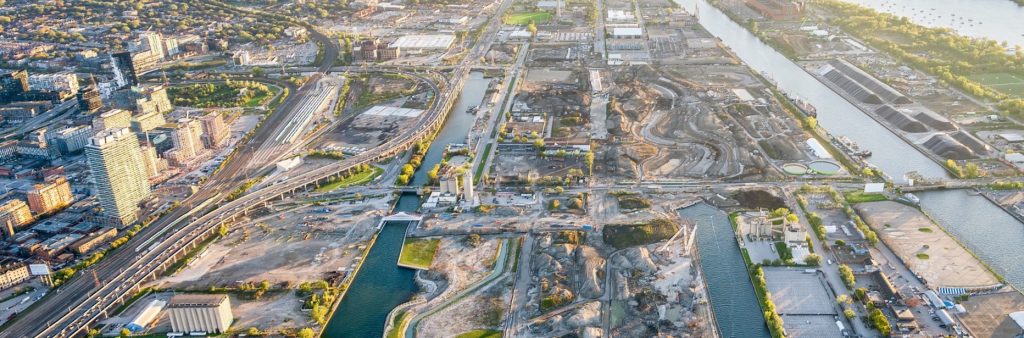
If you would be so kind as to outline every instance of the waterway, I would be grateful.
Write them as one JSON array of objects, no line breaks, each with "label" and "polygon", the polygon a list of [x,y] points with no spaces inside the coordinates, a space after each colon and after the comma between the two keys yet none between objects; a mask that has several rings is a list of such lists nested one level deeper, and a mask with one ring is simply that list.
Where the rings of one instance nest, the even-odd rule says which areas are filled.
[{"label": "waterway", "polygon": [[1009,47],[1016,45],[1024,46],[1024,25],[1019,24],[1024,15],[1024,7],[1016,4],[1009,0],[945,0],[941,1],[929,0],[844,0],[881,11],[908,18],[911,22],[928,27],[949,28],[962,35],[979,38],[986,38],[1001,42],[1006,41]]},{"label": "waterway", "polygon": [[[390,311],[398,305],[408,301],[418,291],[414,281],[415,270],[399,267],[397,261],[409,222],[388,222],[382,229],[345,296],[325,328],[323,336],[331,338],[344,338],[381,337]],[[427,172],[436,164],[440,163],[447,143],[464,143],[469,130],[473,126],[475,115],[464,113],[468,108],[480,104],[484,97],[490,79],[484,78],[482,73],[471,73],[457,103],[449,114],[446,122],[425,155],[421,166],[414,175],[413,185],[421,185],[427,182],[428,178]],[[419,208],[420,200],[416,194],[406,193],[399,198],[394,211],[414,212]]]},{"label": "waterway", "polygon": [[678,211],[681,217],[695,222],[697,227],[696,235],[702,268],[708,285],[709,295],[722,337],[727,338],[739,337],[748,338],[771,337],[766,325],[752,285],[747,274],[743,259],[727,214],[711,205],[702,202]]},{"label": "waterway", "polygon": [[974,252],[995,271],[1001,275],[1019,290],[1024,290],[1024,251],[1020,248],[1024,240],[1024,225],[1000,208],[983,197],[968,195],[969,190],[944,190],[918,193],[922,208],[947,230],[957,238],[967,247]]},{"label": "waterway", "polygon": [[[806,99],[818,108],[819,124],[833,134],[846,136],[873,152],[869,161],[891,176],[897,182],[905,181],[904,174],[914,170],[926,177],[948,177],[943,168],[903,141],[830,89],[811,76],[796,64],[767,45],[704,0],[675,0],[691,13],[699,13],[699,23],[733,50],[736,55],[749,66],[774,80],[781,90]],[[939,223],[1018,289],[1024,288],[1024,265],[1020,264],[1024,251],[1020,250],[1020,243],[1024,243],[1024,225],[997,206],[980,196],[972,196],[963,191],[935,191],[920,194],[922,208],[934,216]],[[724,337],[754,337],[767,335],[753,292],[747,281],[740,256],[727,221],[722,229],[702,225],[720,223],[698,220],[698,238],[712,303]],[[684,212],[717,214],[707,206],[702,206],[696,211],[682,210]],[[1006,25],[1020,31],[1024,28],[1014,23]],[[724,213],[717,212],[719,218],[725,218]],[[1016,19],[1023,18],[1024,14],[1018,13]]]},{"label": "waterway", "polygon": [[744,27],[735,23],[719,10],[703,0],[675,0],[691,13],[699,13],[699,23],[712,34],[719,38],[747,65],[777,82],[778,87],[785,92],[801,97],[817,107],[819,124],[836,136],[846,136],[859,144],[861,148],[871,150],[873,155],[868,161],[899,182],[905,181],[904,176],[907,172],[916,171],[926,177],[947,177],[947,173],[943,168],[887,130],[863,112],[806,72],[799,66],[761,41]]}]

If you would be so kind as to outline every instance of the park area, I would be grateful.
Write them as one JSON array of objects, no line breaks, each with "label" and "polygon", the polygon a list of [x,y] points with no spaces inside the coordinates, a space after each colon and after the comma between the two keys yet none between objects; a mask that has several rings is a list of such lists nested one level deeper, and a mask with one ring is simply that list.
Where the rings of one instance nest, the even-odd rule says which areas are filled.
[{"label": "park area", "polygon": [[969,78],[1002,93],[1018,98],[1024,98],[1024,78],[1015,74],[1005,73],[989,73],[985,74],[978,74],[969,76]]},{"label": "park area", "polygon": [[398,265],[404,267],[423,270],[429,269],[433,262],[436,253],[440,245],[440,238],[414,238],[412,239],[407,239],[403,245],[402,251],[400,255]]},{"label": "park area", "polygon": [[552,18],[552,14],[548,12],[539,11],[535,12],[527,12],[513,13],[505,16],[503,22],[508,25],[528,25],[531,21],[537,24],[541,24],[549,22]]},{"label": "park area", "polygon": [[327,192],[342,188],[364,184],[369,182],[375,179],[383,173],[383,169],[375,166],[374,167],[368,168],[357,173],[346,176],[341,176],[322,186],[319,187],[314,191],[319,192]]},{"label": "park area", "polygon": [[229,80],[225,82],[198,83],[189,85],[175,86],[168,89],[168,96],[174,105],[199,108],[222,108],[243,107],[247,108],[256,107],[267,103],[271,97],[275,96],[281,89],[277,87],[272,87],[262,83],[251,81],[233,81]]}]

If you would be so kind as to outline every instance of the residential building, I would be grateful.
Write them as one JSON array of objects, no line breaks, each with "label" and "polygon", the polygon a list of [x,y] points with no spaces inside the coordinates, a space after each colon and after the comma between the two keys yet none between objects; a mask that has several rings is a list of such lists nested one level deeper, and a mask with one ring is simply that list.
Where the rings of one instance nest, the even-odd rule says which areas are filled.
[{"label": "residential building", "polygon": [[14,140],[9,140],[7,141],[0,142],[0,160],[5,160],[9,159],[14,156],[16,152],[18,141]]},{"label": "residential building", "polygon": [[151,53],[156,57],[160,59],[164,58],[166,54],[164,49],[163,38],[159,32],[146,31],[139,34],[141,51],[147,51]]},{"label": "residential building", "polygon": [[29,90],[28,75],[27,70],[17,70],[0,75],[0,103],[5,103],[14,101],[17,96]]},{"label": "residential building", "polygon": [[112,227],[105,227],[82,238],[70,245],[70,250],[79,254],[85,254],[107,241],[116,237],[119,231]]},{"label": "residential building", "polygon": [[35,221],[35,219],[32,215],[29,207],[23,200],[17,199],[11,199],[0,205],[0,225],[3,225],[5,228],[10,227],[15,229],[19,229]]},{"label": "residential building", "polygon": [[79,108],[80,110],[93,112],[98,110],[103,107],[102,96],[96,85],[92,85],[81,88],[78,92],[77,97]]},{"label": "residential building", "polygon": [[204,148],[202,142],[202,128],[199,122],[190,118],[183,118],[178,120],[177,128],[172,132],[172,138],[175,148],[180,151],[178,155],[180,160],[186,161],[201,152]]},{"label": "residential building", "polygon": [[59,152],[64,155],[77,153],[83,149],[93,135],[93,127],[86,125],[82,125],[78,126],[70,127],[57,131],[54,136],[54,142]]},{"label": "residential building", "polygon": [[108,129],[114,129],[127,128],[131,127],[131,114],[129,111],[121,109],[111,109],[93,118],[93,124],[92,128],[97,131],[100,131]]},{"label": "residential building", "polygon": [[28,201],[31,211],[37,214],[49,214],[70,205],[73,201],[73,196],[67,179],[63,176],[52,176],[42,183],[34,184],[32,189],[28,191],[27,195]]},{"label": "residential building", "polygon": [[172,332],[196,332],[219,333],[226,332],[233,320],[230,303],[227,295],[221,294],[177,294],[172,296],[167,306]]},{"label": "residential building", "polygon": [[137,138],[126,128],[121,128],[102,131],[91,139],[85,150],[88,162],[95,184],[95,188],[104,216],[121,225],[128,225],[137,221],[137,213],[139,209],[139,204],[150,196],[150,189],[142,158],[142,153]]},{"label": "residential building", "polygon": [[111,54],[111,63],[115,78],[114,78],[118,88],[123,88],[133,86],[137,86],[139,83],[136,67],[131,53],[126,51]]},{"label": "residential building", "polygon": [[212,149],[222,147],[230,135],[230,130],[224,121],[221,113],[216,111],[201,117],[199,119],[202,125],[202,139],[206,147]]},{"label": "residential building", "polygon": [[2,258],[0,261],[0,291],[19,284],[30,279],[29,269],[27,265],[9,258]]},{"label": "residential building", "polygon": [[144,133],[155,129],[166,124],[167,123],[163,113],[155,110],[152,110],[147,113],[141,113],[132,117],[131,122],[131,127],[134,132],[140,133]]},{"label": "residential building", "polygon": [[147,178],[152,178],[158,176],[168,168],[167,160],[158,157],[155,147],[147,145],[142,145],[140,149],[142,156],[143,163],[145,168]]},{"label": "residential building", "polygon": [[33,74],[28,77],[29,86],[32,90],[60,92],[64,96],[70,96],[75,94],[79,91],[78,78],[76,73],[66,71],[53,74]]},{"label": "residential building", "polygon": [[134,104],[135,110],[141,114],[146,114],[154,112],[161,113],[166,113],[171,111],[175,108],[170,101],[167,94],[166,88],[161,85],[156,86],[145,87],[134,90],[136,97]]},{"label": "residential building", "polygon": [[48,138],[47,128],[41,128],[31,132],[22,140],[17,143],[17,153],[22,156],[30,158],[49,160],[59,157],[59,151],[56,147],[49,145]]}]

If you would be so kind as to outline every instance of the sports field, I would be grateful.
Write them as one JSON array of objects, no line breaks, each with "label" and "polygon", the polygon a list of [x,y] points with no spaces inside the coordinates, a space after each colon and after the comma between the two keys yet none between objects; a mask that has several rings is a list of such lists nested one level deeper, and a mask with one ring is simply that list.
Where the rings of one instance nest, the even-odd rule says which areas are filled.
[{"label": "sports field", "polygon": [[539,11],[537,12],[528,12],[514,13],[506,15],[503,20],[505,24],[512,25],[527,25],[532,21],[538,24],[542,24],[551,20],[552,14],[548,12]]},{"label": "sports field", "polygon": [[969,76],[970,79],[978,82],[995,90],[1017,98],[1024,98],[1024,77],[1007,73],[990,73],[986,74],[978,74]]}]

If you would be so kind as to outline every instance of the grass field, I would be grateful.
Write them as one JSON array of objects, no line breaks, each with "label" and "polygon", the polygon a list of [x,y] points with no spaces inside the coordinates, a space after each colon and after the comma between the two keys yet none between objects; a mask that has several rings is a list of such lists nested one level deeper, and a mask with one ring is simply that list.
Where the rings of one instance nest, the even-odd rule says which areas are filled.
[{"label": "grass field", "polygon": [[503,336],[501,331],[493,330],[482,329],[480,330],[476,330],[460,334],[455,337],[457,338],[499,338]]},{"label": "grass field", "polygon": [[860,191],[855,191],[853,192],[849,192],[844,195],[848,203],[853,204],[867,202],[885,201],[887,199],[885,195],[878,193],[869,193],[867,194]]},{"label": "grass field", "polygon": [[417,238],[413,239],[407,239],[404,244],[399,260],[399,265],[412,268],[425,270],[430,268],[435,256],[437,250],[440,244],[440,238]]},{"label": "grass field", "polygon": [[1013,74],[1005,73],[989,73],[987,74],[978,74],[969,76],[969,78],[993,89],[1011,96],[1019,98],[1024,98],[1024,78]]},{"label": "grass field", "polygon": [[338,181],[324,185],[316,189],[315,192],[324,192],[346,187],[367,183],[383,173],[383,169],[374,166],[371,170],[367,170]]},{"label": "grass field", "polygon": [[503,23],[510,25],[527,25],[532,21],[539,25],[550,21],[552,17],[552,14],[548,12],[539,11],[537,12],[525,12],[508,14],[503,19]]}]

